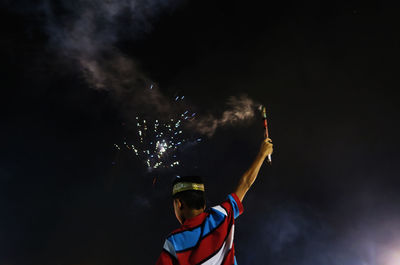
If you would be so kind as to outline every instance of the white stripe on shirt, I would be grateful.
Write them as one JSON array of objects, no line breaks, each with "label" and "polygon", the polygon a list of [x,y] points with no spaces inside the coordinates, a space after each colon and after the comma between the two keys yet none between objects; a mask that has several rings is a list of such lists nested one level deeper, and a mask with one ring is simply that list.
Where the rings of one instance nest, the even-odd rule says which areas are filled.
[{"label": "white stripe on shirt", "polygon": [[163,248],[172,255],[176,258],[177,258],[177,257],[174,246],[173,245],[169,240],[165,240],[165,242]]},{"label": "white stripe on shirt", "polygon": [[213,256],[202,264],[203,265],[217,265],[221,264],[231,248],[232,248],[233,243],[234,229],[234,225],[232,225],[231,230],[229,235],[222,246],[220,250]]},{"label": "white stripe on shirt", "polygon": [[212,209],[216,210],[222,213],[226,216],[227,216],[227,214],[226,210],[222,207],[218,205],[219,206],[212,207]]}]

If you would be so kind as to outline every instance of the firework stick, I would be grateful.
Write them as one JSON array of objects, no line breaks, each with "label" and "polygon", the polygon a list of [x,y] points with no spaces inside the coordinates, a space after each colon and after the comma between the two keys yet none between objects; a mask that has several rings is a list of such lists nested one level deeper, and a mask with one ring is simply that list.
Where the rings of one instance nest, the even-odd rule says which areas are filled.
[{"label": "firework stick", "polygon": [[[265,130],[264,135],[265,139],[269,138],[268,126],[266,114],[266,109],[264,105],[262,108],[262,112],[264,127]],[[269,154],[267,160],[267,161],[270,165],[272,162],[271,154]]]}]

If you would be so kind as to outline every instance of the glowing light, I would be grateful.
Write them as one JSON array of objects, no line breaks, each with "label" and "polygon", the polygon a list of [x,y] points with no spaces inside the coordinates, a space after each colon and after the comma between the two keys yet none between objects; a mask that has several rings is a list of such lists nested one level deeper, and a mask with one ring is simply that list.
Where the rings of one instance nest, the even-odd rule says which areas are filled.
[{"label": "glowing light", "polygon": [[392,251],[388,252],[387,257],[386,255],[385,263],[382,265],[400,265],[400,250],[396,250],[398,251]]}]

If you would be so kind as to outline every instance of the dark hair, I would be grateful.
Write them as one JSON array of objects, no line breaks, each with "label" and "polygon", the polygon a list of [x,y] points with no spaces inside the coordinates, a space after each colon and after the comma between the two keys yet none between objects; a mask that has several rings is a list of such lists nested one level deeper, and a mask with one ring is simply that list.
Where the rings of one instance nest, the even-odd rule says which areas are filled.
[{"label": "dark hair", "polygon": [[[185,204],[186,206],[192,209],[203,209],[206,203],[205,196],[205,192],[196,190],[186,190],[188,191],[183,191],[173,195],[173,198],[182,200]],[[189,182],[193,183],[204,184],[204,183],[201,177],[197,176],[187,176],[179,177],[179,176],[174,179],[172,186],[173,186],[177,183],[182,182]]]}]

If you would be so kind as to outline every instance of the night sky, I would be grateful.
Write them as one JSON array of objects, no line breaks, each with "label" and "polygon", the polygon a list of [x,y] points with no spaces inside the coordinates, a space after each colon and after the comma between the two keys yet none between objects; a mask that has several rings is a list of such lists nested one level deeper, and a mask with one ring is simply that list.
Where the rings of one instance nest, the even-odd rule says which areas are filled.
[{"label": "night sky", "polygon": [[[186,133],[202,138],[201,143],[180,150],[181,167],[150,172],[143,162],[126,150],[117,150],[114,146],[135,135],[134,117],[139,113],[151,119],[176,114],[173,97],[184,94],[186,103],[200,117],[220,117],[227,108],[227,99],[244,95],[256,102],[266,105],[274,151],[272,166],[265,164],[244,201],[245,213],[237,220],[235,241],[238,264],[303,265],[400,265],[400,173],[398,168],[400,140],[399,106],[395,91],[399,88],[400,40],[397,9],[380,1],[241,1],[143,0],[15,1],[7,0],[0,3],[1,55],[0,140],[0,265],[99,265],[154,264],[161,250],[165,236],[179,225],[174,216],[170,194],[172,178],[177,175],[202,175],[206,183],[208,206],[218,204],[233,190],[242,173],[249,167],[263,138],[262,122],[259,116],[218,127],[211,137],[187,128]],[[155,100],[147,97],[149,84],[156,84],[159,97]]]}]

